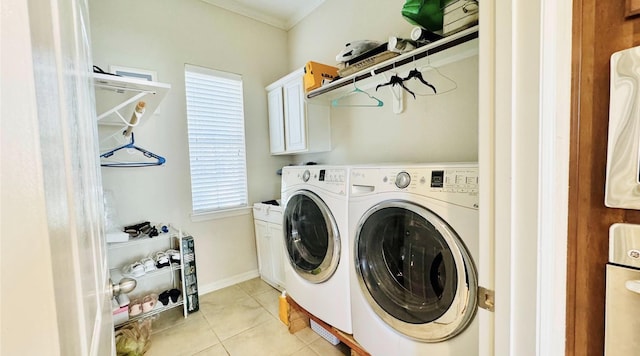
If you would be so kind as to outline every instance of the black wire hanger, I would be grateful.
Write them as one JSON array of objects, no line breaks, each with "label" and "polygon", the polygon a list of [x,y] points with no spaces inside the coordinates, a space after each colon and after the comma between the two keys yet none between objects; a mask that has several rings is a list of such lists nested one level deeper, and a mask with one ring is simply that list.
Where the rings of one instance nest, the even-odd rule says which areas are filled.
[{"label": "black wire hanger", "polygon": [[[402,80],[403,82],[412,79],[416,79],[420,81],[423,84],[429,87],[437,94],[437,91],[435,87],[424,79],[422,75],[422,72],[420,71],[416,68],[414,68],[408,73],[407,77],[403,78]],[[415,94],[414,97],[415,99]]]},{"label": "black wire hanger", "polygon": [[398,85],[413,96],[415,100],[416,97],[415,94],[404,85],[404,80],[396,74],[393,74],[387,83],[376,85],[376,90],[377,92],[378,88],[386,86],[391,85],[392,87]]}]

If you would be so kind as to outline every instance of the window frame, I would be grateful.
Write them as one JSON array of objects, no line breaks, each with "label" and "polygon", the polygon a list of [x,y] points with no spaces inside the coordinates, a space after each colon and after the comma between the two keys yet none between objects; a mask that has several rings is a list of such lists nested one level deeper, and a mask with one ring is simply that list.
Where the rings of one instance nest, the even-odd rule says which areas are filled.
[{"label": "window frame", "polygon": [[[242,75],[190,64],[185,64],[184,71],[185,79],[185,106],[187,122],[187,138],[189,161],[190,184],[191,194],[191,218],[193,222],[242,215],[248,214],[251,209],[249,205],[247,154],[246,141],[246,132],[244,102],[244,84]],[[238,199],[245,199],[240,205],[217,207],[213,206],[197,209],[194,203],[196,200],[194,194],[194,171],[193,162],[195,153],[193,153],[194,148],[192,143],[193,137],[194,123],[195,119],[189,114],[190,110],[190,102],[189,89],[193,87],[188,83],[190,74],[209,76],[214,81],[221,80],[219,81],[229,80],[236,81],[235,85],[239,85],[240,93],[240,97],[236,99],[240,102],[240,120],[233,122],[241,125],[241,130],[236,129],[234,133],[242,132],[242,167],[244,171],[241,182],[233,183],[239,185]],[[211,199],[214,204],[220,204],[220,200]],[[214,125],[211,130],[215,130],[216,126]],[[230,178],[238,178],[229,175]],[[203,124],[197,127],[202,128]],[[219,120],[218,122],[214,124],[220,124]],[[238,141],[236,144],[241,145]],[[215,166],[214,162],[211,167]],[[192,106],[191,110],[195,110]]]}]

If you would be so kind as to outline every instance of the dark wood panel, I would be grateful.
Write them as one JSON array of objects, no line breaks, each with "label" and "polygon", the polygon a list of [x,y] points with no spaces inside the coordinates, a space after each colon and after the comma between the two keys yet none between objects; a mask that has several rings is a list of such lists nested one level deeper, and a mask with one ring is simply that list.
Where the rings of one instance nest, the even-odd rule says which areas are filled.
[{"label": "dark wood panel", "polygon": [[613,222],[625,222],[640,223],[640,211],[605,208],[604,200],[609,94],[609,65],[611,53],[637,45],[640,38],[640,19],[626,17],[627,5],[624,1],[590,0],[574,0],[573,12],[572,106],[569,196],[567,290],[567,355],[602,355],[604,350],[604,318],[605,266],[608,256],[608,229]]}]

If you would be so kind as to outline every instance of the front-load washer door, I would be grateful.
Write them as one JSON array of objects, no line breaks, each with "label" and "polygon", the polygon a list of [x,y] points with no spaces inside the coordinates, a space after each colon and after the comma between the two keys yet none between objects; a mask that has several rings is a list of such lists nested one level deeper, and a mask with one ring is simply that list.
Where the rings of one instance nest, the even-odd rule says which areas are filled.
[{"label": "front-load washer door", "polygon": [[425,342],[440,342],[453,337],[463,331],[472,320],[477,309],[477,273],[471,257],[459,236],[444,220],[430,210],[407,201],[387,201],[373,207],[364,214],[358,225],[354,249],[357,275],[361,289],[370,306],[382,320],[399,332],[411,338]]},{"label": "front-load washer door", "polygon": [[322,283],[331,277],[337,268],[340,254],[340,236],[335,220],[329,209],[322,199],[312,192],[304,190],[300,190],[292,195],[287,202],[284,214],[284,232],[285,244],[289,259],[291,265],[298,275],[307,280],[314,283]]}]

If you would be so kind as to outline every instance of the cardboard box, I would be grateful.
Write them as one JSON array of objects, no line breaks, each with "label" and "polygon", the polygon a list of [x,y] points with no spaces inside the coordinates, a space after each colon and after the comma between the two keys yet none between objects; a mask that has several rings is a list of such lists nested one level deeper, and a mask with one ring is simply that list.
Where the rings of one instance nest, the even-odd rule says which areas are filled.
[{"label": "cardboard box", "polygon": [[311,62],[307,62],[304,68],[304,82],[305,92],[308,92],[312,90],[320,87],[325,82],[330,82],[338,76],[338,68],[319,63],[310,61]]},{"label": "cardboard box", "polygon": [[475,25],[478,23],[479,15],[479,8],[478,1],[470,0],[455,0],[450,2],[445,6],[443,24],[443,34],[446,36],[460,31]]}]

